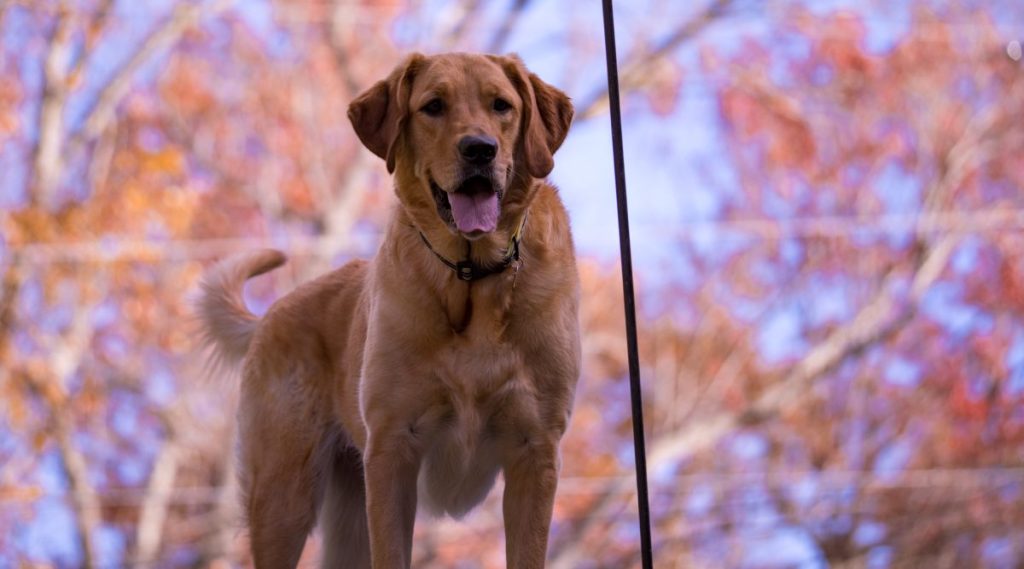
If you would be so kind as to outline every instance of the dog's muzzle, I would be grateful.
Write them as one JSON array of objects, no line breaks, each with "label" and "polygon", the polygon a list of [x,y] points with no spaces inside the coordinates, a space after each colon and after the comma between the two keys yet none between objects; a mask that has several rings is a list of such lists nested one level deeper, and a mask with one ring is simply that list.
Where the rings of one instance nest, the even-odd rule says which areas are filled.
[{"label": "dog's muzzle", "polygon": [[475,170],[468,172],[452,191],[447,191],[431,179],[430,184],[439,217],[452,229],[466,236],[475,237],[495,230],[500,213],[500,204],[504,189],[495,182],[492,175]]}]

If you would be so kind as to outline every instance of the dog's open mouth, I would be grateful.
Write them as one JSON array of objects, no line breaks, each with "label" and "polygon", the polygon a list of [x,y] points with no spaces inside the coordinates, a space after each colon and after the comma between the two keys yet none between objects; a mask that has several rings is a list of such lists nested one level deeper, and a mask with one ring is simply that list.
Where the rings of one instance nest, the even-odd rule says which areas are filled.
[{"label": "dog's open mouth", "polygon": [[442,220],[465,235],[477,235],[495,230],[500,212],[500,199],[501,193],[490,178],[480,175],[467,177],[453,192],[447,192],[431,179],[430,183],[439,215]]}]

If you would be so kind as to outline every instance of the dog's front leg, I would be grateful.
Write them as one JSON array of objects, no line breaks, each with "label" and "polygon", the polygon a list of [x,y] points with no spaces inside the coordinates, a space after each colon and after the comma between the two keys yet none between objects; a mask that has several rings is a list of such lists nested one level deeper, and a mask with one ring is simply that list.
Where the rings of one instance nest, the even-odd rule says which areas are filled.
[{"label": "dog's front leg", "polygon": [[541,440],[525,440],[522,449],[504,468],[505,488],[503,499],[503,508],[506,536],[506,556],[508,569],[541,569],[545,564],[548,535],[557,483],[559,467],[558,438],[545,438]]},{"label": "dog's front leg", "polygon": [[367,514],[370,534],[372,569],[409,569],[411,561],[412,540],[417,500],[417,479],[420,461],[419,453],[407,428],[390,428],[375,430],[371,426],[365,457],[365,478],[367,494]]}]

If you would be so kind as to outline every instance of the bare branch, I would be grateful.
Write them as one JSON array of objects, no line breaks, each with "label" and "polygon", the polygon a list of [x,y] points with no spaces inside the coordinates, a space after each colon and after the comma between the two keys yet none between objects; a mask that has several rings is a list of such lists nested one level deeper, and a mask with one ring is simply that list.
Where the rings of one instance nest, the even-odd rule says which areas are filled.
[{"label": "bare branch", "polygon": [[68,74],[72,84],[76,77],[81,73],[90,57],[100,36],[110,18],[113,7],[114,0],[102,0],[94,11],[85,28],[82,48],[78,54]]},{"label": "bare branch", "polygon": [[491,53],[499,53],[505,49],[505,46],[521,15],[530,2],[530,0],[513,0],[508,10],[499,27],[489,43],[487,49]]},{"label": "bare branch", "polygon": [[[916,262],[912,269],[906,298],[897,300],[892,293],[907,277],[892,270],[881,282],[876,294],[848,323],[833,330],[826,339],[814,346],[786,377],[766,390],[742,413],[723,411],[707,419],[691,424],[673,435],[656,440],[648,449],[648,464],[653,471],[665,464],[676,463],[710,447],[738,428],[765,422],[796,406],[812,393],[815,382],[849,358],[896,333],[913,318],[924,295],[941,274],[961,237],[950,233],[929,244],[929,236],[919,236],[920,244]],[[995,151],[985,150],[1000,145],[985,140],[986,129],[967,129],[946,157],[947,169],[929,187],[926,197],[926,204],[935,204],[934,195],[948,195],[954,192],[969,174],[997,155]],[[581,554],[584,540],[580,539],[575,544],[560,551],[553,561],[552,567],[571,567]],[[608,485],[605,497],[631,492],[632,480],[621,479]],[[590,516],[603,519],[615,502],[605,499]]]},{"label": "bare branch", "polygon": [[31,205],[41,204],[50,205],[63,168],[64,126],[63,112],[68,93],[67,76],[73,26],[73,19],[68,2],[62,2],[59,7],[54,25],[48,40],[48,47],[43,63],[42,92],[37,121],[37,140],[33,150],[33,166],[30,184],[29,201]]},{"label": "bare branch", "polygon": [[[892,296],[892,290],[896,288],[901,276],[891,273],[884,279],[875,297],[847,324],[836,329],[822,342],[816,346],[797,364],[786,378],[764,392],[744,413],[736,415],[723,413],[706,423],[693,426],[655,444],[650,454],[652,463],[657,464],[670,460],[680,460],[712,445],[730,431],[744,424],[759,423],[776,416],[797,404],[810,389],[815,380],[852,355],[896,332],[914,316],[919,302],[930,286],[940,275],[960,238],[954,234],[943,236],[933,244],[921,237],[920,250],[910,283],[908,298],[899,304]],[[926,197],[926,204],[936,203],[932,196],[952,194],[970,173],[992,158],[995,153],[984,151],[991,146],[984,142],[984,135],[970,128],[947,156],[948,170],[931,185]]]},{"label": "bare branch", "polygon": [[[94,303],[78,310],[66,335],[50,347],[52,371],[46,378],[30,374],[26,379],[28,386],[44,404],[48,412],[51,434],[57,446],[72,502],[79,543],[83,556],[81,566],[86,569],[94,568],[96,560],[92,536],[101,523],[100,503],[96,490],[89,478],[87,460],[73,440],[74,429],[73,416],[70,412],[66,387],[69,378],[77,369],[90,343],[93,331],[92,324]],[[102,293],[96,296],[102,298]]]},{"label": "bare branch", "polygon": [[110,79],[99,91],[96,97],[87,108],[81,126],[70,135],[70,142],[78,146],[91,141],[103,130],[113,117],[114,110],[127,93],[137,71],[155,55],[163,52],[171,47],[180,39],[184,32],[197,23],[203,16],[218,12],[228,7],[232,0],[215,0],[211,3],[189,4],[180,4],[164,22],[154,28],[134,51],[132,56],[120,66]]},{"label": "bare branch", "polygon": [[[670,34],[656,43],[653,49],[638,53],[622,64],[619,76],[620,88],[624,93],[641,87],[648,83],[656,74],[652,73],[652,68],[662,62],[665,57],[696,36],[726,13],[735,0],[713,0],[704,9]],[[586,96],[579,99],[579,103],[576,107],[576,115],[580,120],[590,118],[605,111],[608,103],[607,85],[602,85]]]},{"label": "bare branch", "polygon": [[79,543],[82,551],[82,569],[90,569],[95,566],[95,549],[92,542],[93,531],[100,526],[100,503],[94,487],[88,477],[88,469],[86,460],[75,444],[72,437],[73,429],[65,409],[53,408],[51,412],[53,436],[57,443],[69,489],[72,498]]},{"label": "bare branch", "polygon": [[159,553],[164,524],[169,508],[169,501],[176,477],[181,454],[176,438],[176,432],[171,430],[154,462],[145,493],[136,530],[136,545],[135,562],[148,566],[158,560]]}]

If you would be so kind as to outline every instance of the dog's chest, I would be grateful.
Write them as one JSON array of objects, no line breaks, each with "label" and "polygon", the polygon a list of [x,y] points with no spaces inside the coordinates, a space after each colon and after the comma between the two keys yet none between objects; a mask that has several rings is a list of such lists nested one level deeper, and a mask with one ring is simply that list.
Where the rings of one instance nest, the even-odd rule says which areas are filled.
[{"label": "dog's chest", "polygon": [[506,343],[481,339],[461,338],[438,350],[432,375],[436,378],[434,400],[440,402],[442,420],[438,426],[440,431],[468,442],[474,442],[482,437],[504,434],[516,427],[508,421],[509,411],[528,405],[533,385],[531,372],[517,347]]},{"label": "dog's chest", "polygon": [[424,427],[423,435],[429,440],[424,454],[419,484],[421,503],[428,511],[460,516],[484,498],[492,485],[510,441],[521,440],[521,417],[533,399],[529,371],[523,364],[522,357],[515,348],[506,344],[463,339],[439,350],[435,361],[436,393],[433,399],[439,403],[429,415],[433,418]]},{"label": "dog's chest", "polygon": [[441,378],[446,388],[454,392],[470,394],[480,398],[486,398],[494,391],[499,390],[523,371],[523,360],[516,346],[497,338],[481,337],[479,335],[466,334],[456,337],[438,350],[436,360],[436,372]]}]

